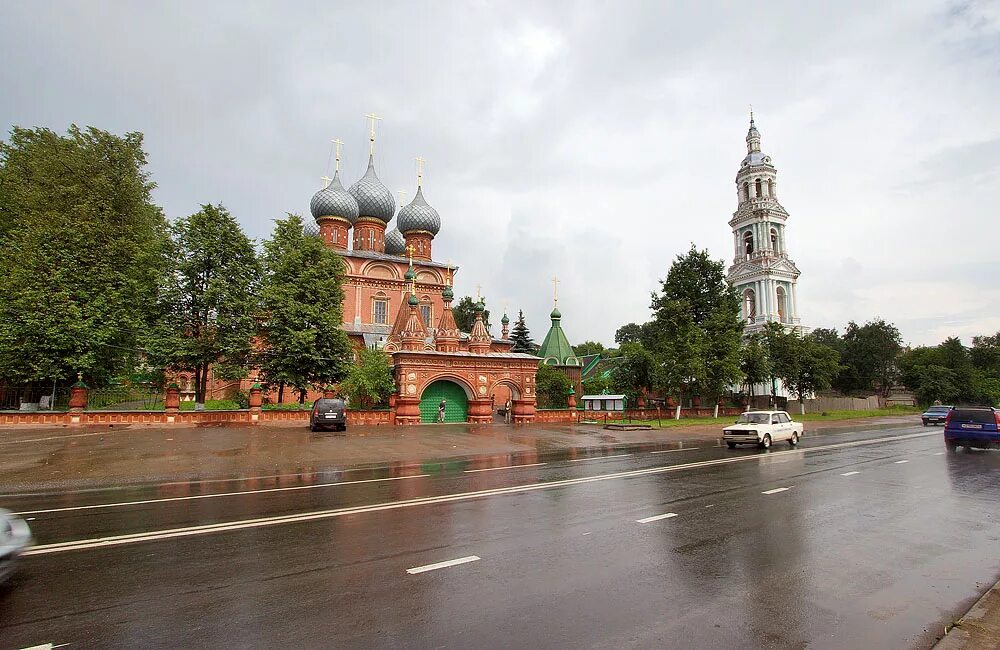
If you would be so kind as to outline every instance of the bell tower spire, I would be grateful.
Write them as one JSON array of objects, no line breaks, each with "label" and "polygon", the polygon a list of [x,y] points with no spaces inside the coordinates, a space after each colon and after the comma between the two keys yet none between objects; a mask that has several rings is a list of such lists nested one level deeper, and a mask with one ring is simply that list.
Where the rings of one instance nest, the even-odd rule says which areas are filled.
[{"label": "bell tower spire", "polygon": [[798,313],[796,285],[800,272],[789,256],[786,241],[786,225],[789,215],[777,199],[777,171],[770,156],[762,152],[760,133],[755,124],[753,110],[751,105],[749,129],[746,138],[747,152],[736,175],[738,206],[729,223],[734,237],[734,260],[727,274],[730,284],[736,288],[740,296],[746,331],[751,332],[761,330],[767,322],[778,322],[790,329],[802,330]]}]

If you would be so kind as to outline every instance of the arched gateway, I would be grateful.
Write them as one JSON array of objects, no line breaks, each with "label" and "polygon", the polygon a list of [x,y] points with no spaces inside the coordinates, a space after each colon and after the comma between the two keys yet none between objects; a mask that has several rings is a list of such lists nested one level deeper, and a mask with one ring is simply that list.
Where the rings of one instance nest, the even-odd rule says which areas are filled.
[{"label": "arched gateway", "polygon": [[468,395],[463,387],[451,380],[444,379],[432,382],[423,391],[419,407],[421,423],[433,423],[438,421],[439,404],[444,401],[446,406],[445,411],[445,422],[466,422],[468,415]]}]

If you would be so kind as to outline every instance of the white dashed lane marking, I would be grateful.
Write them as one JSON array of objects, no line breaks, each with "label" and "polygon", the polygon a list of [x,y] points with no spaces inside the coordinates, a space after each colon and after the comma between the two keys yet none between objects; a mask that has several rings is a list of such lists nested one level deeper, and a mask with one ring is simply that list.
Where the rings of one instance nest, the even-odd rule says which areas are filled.
[{"label": "white dashed lane marking", "polygon": [[895,461],[894,465],[895,464],[902,464],[907,463],[910,461],[908,460],[898,460],[900,461]]},{"label": "white dashed lane marking", "polygon": [[777,488],[761,492],[765,495],[770,495],[782,492],[791,489],[790,487],[780,487],[782,488]]},{"label": "white dashed lane marking", "polygon": [[699,448],[684,448],[682,449],[678,449],[658,450],[649,452],[652,454],[657,454],[668,453],[689,451],[701,449]]},{"label": "white dashed lane marking", "polygon": [[648,523],[669,518],[675,517],[678,515],[675,513],[666,513],[664,514],[658,515],[636,520],[637,523]]},{"label": "white dashed lane marking", "polygon": [[569,459],[569,462],[579,462],[593,460],[597,460],[615,458],[626,457],[632,454],[617,454],[619,455],[597,456],[585,458],[573,459]]},{"label": "white dashed lane marking", "polygon": [[848,477],[854,475],[856,475],[860,473],[860,471],[849,471],[851,472],[842,473],[841,476]]},{"label": "white dashed lane marking", "polygon": [[480,560],[480,557],[474,555],[461,558],[410,568],[406,570],[407,573],[413,575],[425,572],[449,567],[468,563]]},{"label": "white dashed lane marking", "polygon": [[532,467],[545,465],[548,463],[542,462],[540,463],[526,464],[522,465],[518,465],[495,467],[478,469],[464,470],[465,473],[470,473],[501,470],[521,468],[524,467]]}]

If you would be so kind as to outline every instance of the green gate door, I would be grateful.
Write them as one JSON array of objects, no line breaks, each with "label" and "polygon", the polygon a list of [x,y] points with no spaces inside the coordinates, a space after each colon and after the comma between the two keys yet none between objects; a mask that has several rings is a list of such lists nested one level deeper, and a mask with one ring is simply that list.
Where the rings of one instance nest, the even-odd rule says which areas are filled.
[{"label": "green gate door", "polygon": [[422,423],[433,423],[437,421],[438,407],[442,400],[446,401],[445,416],[445,422],[467,422],[467,396],[462,387],[452,381],[440,380],[434,382],[427,387],[423,393],[420,404],[421,419]]}]

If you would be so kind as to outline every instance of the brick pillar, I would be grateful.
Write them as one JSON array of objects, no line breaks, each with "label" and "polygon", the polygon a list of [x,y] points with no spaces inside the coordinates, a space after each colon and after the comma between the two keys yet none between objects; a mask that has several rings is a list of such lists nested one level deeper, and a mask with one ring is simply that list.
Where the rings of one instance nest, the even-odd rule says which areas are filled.
[{"label": "brick pillar", "polygon": [[165,394],[164,403],[165,411],[169,413],[175,413],[179,411],[179,406],[180,400],[179,396],[180,392],[179,387],[176,383],[172,383],[167,386]]},{"label": "brick pillar", "polygon": [[71,390],[69,406],[71,411],[78,412],[85,410],[88,402],[88,392],[89,388],[82,380],[82,375],[78,373],[78,381],[72,385]]},{"label": "brick pillar", "polygon": [[571,385],[569,390],[567,400],[567,404],[568,408],[572,409],[576,408],[577,404],[575,396],[575,391]]},{"label": "brick pillar", "polygon": [[260,420],[262,402],[263,400],[262,389],[259,383],[254,383],[250,390],[249,397],[250,421],[252,424],[256,424]]},{"label": "brick pillar", "polygon": [[395,414],[395,425],[402,425],[420,424],[421,418],[419,406],[420,402],[419,398],[412,398],[399,396],[396,401]]},{"label": "brick pillar", "polygon": [[535,417],[535,411],[536,401],[533,399],[525,399],[513,400],[512,406],[513,416],[513,420],[515,424],[520,424],[529,423],[533,421]]},{"label": "brick pillar", "polygon": [[476,399],[468,401],[468,414],[467,421],[473,423],[490,423],[493,421],[492,408],[492,401],[489,399]]}]

